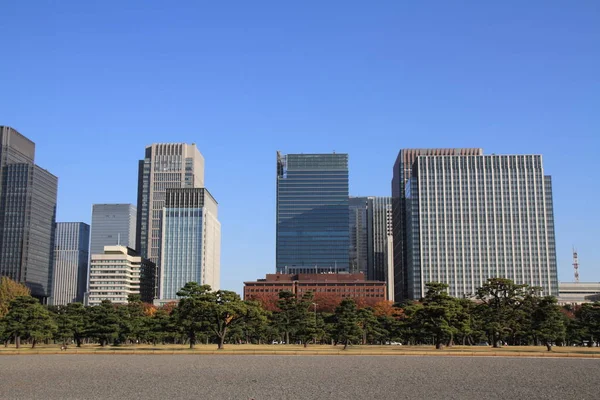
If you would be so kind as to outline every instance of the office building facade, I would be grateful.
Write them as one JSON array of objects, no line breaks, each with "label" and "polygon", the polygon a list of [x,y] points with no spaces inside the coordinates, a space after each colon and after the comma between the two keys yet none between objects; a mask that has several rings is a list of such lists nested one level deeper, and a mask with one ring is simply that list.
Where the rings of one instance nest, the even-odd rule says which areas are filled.
[{"label": "office building facade", "polygon": [[103,252],[105,246],[119,245],[135,249],[136,239],[136,231],[137,211],[135,206],[131,204],[93,204],[92,209],[91,240],[90,245],[90,254],[99,254]]},{"label": "office building facade", "polygon": [[408,284],[407,273],[408,263],[406,245],[407,241],[406,208],[405,187],[412,174],[412,168],[415,161],[418,156],[478,155],[483,154],[483,150],[478,148],[435,148],[433,149],[401,149],[395,162],[393,169],[393,176],[391,184],[392,188],[392,218],[393,236],[394,288],[395,298],[397,301],[409,298],[408,293]]},{"label": "office building facade", "polygon": [[200,188],[204,186],[204,159],[195,144],[171,143],[167,144],[153,144],[146,147],[144,159],[139,161],[137,219],[137,230],[136,248],[140,255],[155,263],[160,269],[161,229],[161,220],[165,203],[167,189],[186,188]]},{"label": "office building facade", "polygon": [[184,189],[167,189],[165,203],[163,210],[162,243],[160,277],[160,291],[159,300],[164,301],[178,298],[176,294],[187,282],[196,282],[201,285],[208,284],[214,290],[218,290],[220,286],[220,254],[221,234],[217,202],[206,188],[186,188]]},{"label": "office building facade", "polygon": [[551,180],[549,176],[545,176],[541,155],[418,155],[415,160],[405,191],[407,239],[406,243],[408,298],[417,299],[425,295],[425,284],[429,282],[442,282],[449,285],[449,294],[456,297],[470,296],[489,278],[500,277],[511,279],[518,284],[526,284],[542,288],[542,294],[557,296],[558,290]]},{"label": "office building facade", "polygon": [[349,272],[349,245],[348,168],[348,154],[295,154],[281,155],[278,151],[277,156],[276,254],[276,268],[279,273],[291,273]]},{"label": "office building facade", "polygon": [[74,302],[83,302],[85,292],[87,285],[87,275],[89,255],[90,231],[90,226],[81,222],[57,222],[56,227],[54,253],[53,280],[51,305],[65,305]]},{"label": "office building facade", "polygon": [[104,299],[116,304],[127,304],[129,295],[140,295],[143,302],[152,302],[154,298],[154,286],[156,270],[155,264],[150,261],[139,256],[133,249],[123,246],[113,245],[115,246],[106,246],[101,254],[91,254],[89,288],[87,295],[87,304],[91,306],[99,305]]},{"label": "office building facade", "polygon": [[46,303],[51,294],[57,191],[58,179],[54,175],[34,164],[35,147],[34,143],[10,127],[0,126],[0,275],[5,276],[28,286],[32,295]]},{"label": "office building facade", "polygon": [[362,273],[366,276],[368,273],[369,251],[368,202],[369,197],[349,197],[349,230],[350,248],[349,273]]}]

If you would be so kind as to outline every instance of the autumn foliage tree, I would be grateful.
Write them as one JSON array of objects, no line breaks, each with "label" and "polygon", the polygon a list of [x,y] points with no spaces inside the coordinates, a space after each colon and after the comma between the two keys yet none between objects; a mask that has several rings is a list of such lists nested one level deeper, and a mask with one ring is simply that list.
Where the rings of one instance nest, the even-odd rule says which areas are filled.
[{"label": "autumn foliage tree", "polygon": [[4,277],[0,277],[0,319],[8,313],[10,302],[20,296],[30,296],[30,290],[26,286],[19,283],[7,277],[3,276]]}]

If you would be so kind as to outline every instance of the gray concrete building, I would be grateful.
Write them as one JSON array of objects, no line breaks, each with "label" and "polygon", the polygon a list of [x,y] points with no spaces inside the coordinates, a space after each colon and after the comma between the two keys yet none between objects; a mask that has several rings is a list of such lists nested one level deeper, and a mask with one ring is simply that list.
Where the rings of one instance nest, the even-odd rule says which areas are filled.
[{"label": "gray concrete building", "polygon": [[103,252],[105,246],[116,245],[120,245],[135,249],[137,217],[137,211],[135,206],[131,204],[93,204],[92,209],[91,240],[90,245],[90,254],[99,254]]},{"label": "gray concrete building", "polygon": [[53,282],[51,304],[56,305],[65,305],[74,302],[83,302],[84,294],[86,290],[89,253],[90,233],[90,226],[82,222],[57,222],[56,227],[54,255]]},{"label": "gray concrete building", "polygon": [[0,126],[0,274],[29,286],[32,295],[46,303],[51,294],[55,226],[58,178],[54,175],[34,164],[35,144],[12,128]]},{"label": "gray concrete building", "polygon": [[579,305],[584,303],[598,301],[596,299],[599,294],[600,296],[600,282],[559,282],[559,290],[557,299],[559,305]]},{"label": "gray concrete building", "polygon": [[558,288],[551,178],[545,175],[541,155],[463,155],[423,154],[416,156],[404,192],[407,238],[405,246],[407,262],[406,277],[408,289],[407,298],[418,299],[425,294],[425,284],[429,282],[441,282],[449,285],[449,294],[455,297],[472,295],[488,278],[501,277],[510,279],[517,283],[541,287],[543,295],[558,296]]},{"label": "gray concrete building", "polygon": [[146,147],[144,159],[139,161],[138,184],[136,247],[141,256],[147,258],[160,268],[161,232],[161,222],[167,189],[186,188],[200,188],[204,186],[204,159],[195,144],[173,143],[158,143]]}]

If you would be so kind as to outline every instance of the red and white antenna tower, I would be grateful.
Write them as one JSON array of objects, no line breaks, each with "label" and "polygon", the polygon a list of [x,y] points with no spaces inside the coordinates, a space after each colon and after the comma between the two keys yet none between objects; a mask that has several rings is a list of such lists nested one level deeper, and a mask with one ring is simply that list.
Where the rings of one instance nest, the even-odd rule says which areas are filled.
[{"label": "red and white antenna tower", "polygon": [[579,266],[578,255],[577,251],[573,248],[573,262],[574,274],[575,282],[579,283]]}]

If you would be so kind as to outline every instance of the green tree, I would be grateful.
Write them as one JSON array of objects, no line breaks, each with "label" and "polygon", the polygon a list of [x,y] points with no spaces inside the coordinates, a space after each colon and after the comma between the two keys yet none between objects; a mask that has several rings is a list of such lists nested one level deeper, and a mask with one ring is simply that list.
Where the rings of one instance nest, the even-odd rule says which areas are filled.
[{"label": "green tree", "polygon": [[344,344],[344,350],[346,350],[349,344],[353,341],[359,340],[362,334],[359,324],[357,308],[355,301],[350,298],[345,298],[335,310],[335,325],[334,330],[337,341]]},{"label": "green tree", "polygon": [[373,309],[369,307],[358,309],[358,324],[361,329],[362,333],[362,344],[366,344],[369,342],[371,343],[379,341],[387,336],[387,332],[383,328],[381,324],[379,319],[376,317]]},{"label": "green tree", "polygon": [[582,334],[588,341],[588,346],[593,346],[594,342],[600,340],[600,302],[593,303],[584,303],[575,313],[576,317],[582,330]]},{"label": "green tree", "polygon": [[211,320],[213,320],[215,312],[214,305],[216,301],[214,292],[212,294],[210,285],[200,285],[195,282],[188,282],[176,295],[181,298],[172,315],[178,327],[180,327],[186,335],[189,341],[190,348],[194,348],[197,338],[200,334],[205,333],[212,328]]},{"label": "green tree", "polygon": [[515,329],[513,324],[517,319],[519,309],[523,302],[527,294],[528,285],[517,285],[512,280],[503,278],[491,278],[476,291],[476,298],[481,302],[478,308],[479,315],[483,323],[491,337],[494,349],[499,347],[500,339],[505,335],[512,335]]},{"label": "green tree", "polygon": [[457,307],[455,299],[449,296],[447,292],[448,285],[443,283],[431,282],[426,284],[427,291],[425,296],[422,301],[422,307],[416,312],[415,319],[421,330],[433,337],[436,349],[441,349],[443,341],[448,340],[451,344],[456,329],[452,326],[456,315]]},{"label": "green tree", "polygon": [[47,309],[40,304],[38,300],[30,296],[18,296],[9,304],[9,311],[4,318],[5,322],[4,329],[5,333],[15,338],[15,344],[18,349],[22,338],[32,340],[32,347],[33,349],[38,341],[50,338],[57,329],[56,324]]},{"label": "green tree", "polygon": [[558,340],[564,340],[566,333],[565,319],[558,306],[556,298],[552,296],[547,296],[538,300],[537,306],[532,317],[532,321],[533,331],[536,337],[546,345],[548,351],[551,351],[553,343]]},{"label": "green tree", "polygon": [[71,303],[66,306],[66,314],[69,319],[69,326],[72,331],[73,337],[76,343],[76,347],[81,347],[82,341],[86,335],[89,321],[88,314],[89,307],[87,308],[81,303]]},{"label": "green tree", "polygon": [[105,347],[108,342],[116,340],[118,337],[121,323],[119,315],[113,304],[108,300],[103,300],[100,305],[94,306],[89,308],[89,323],[87,333],[88,336],[94,338],[99,341],[101,346]]},{"label": "green tree", "polygon": [[218,290],[211,299],[213,299],[211,325],[214,332],[219,339],[218,348],[219,350],[223,349],[228,330],[235,328],[246,320],[249,315],[256,314],[251,311],[249,313],[249,307],[254,307],[254,303],[247,303],[241,300],[239,295],[235,292],[223,290]]},{"label": "green tree", "polygon": [[308,342],[315,339],[317,332],[317,319],[313,301],[314,299],[313,291],[309,291],[304,293],[301,299],[297,303],[295,315],[295,324],[297,328],[297,336],[302,342],[305,348],[306,346],[307,348]]},{"label": "green tree", "polygon": [[30,296],[30,290],[26,286],[19,283],[7,277],[3,276],[0,279],[0,319],[8,313],[10,302],[20,296]]},{"label": "green tree", "polygon": [[280,291],[277,306],[279,310],[275,315],[275,320],[278,328],[284,335],[286,344],[290,344],[290,335],[295,333],[298,327],[297,324],[298,320],[297,316],[298,308],[298,303],[296,295],[294,293],[287,291]]}]

